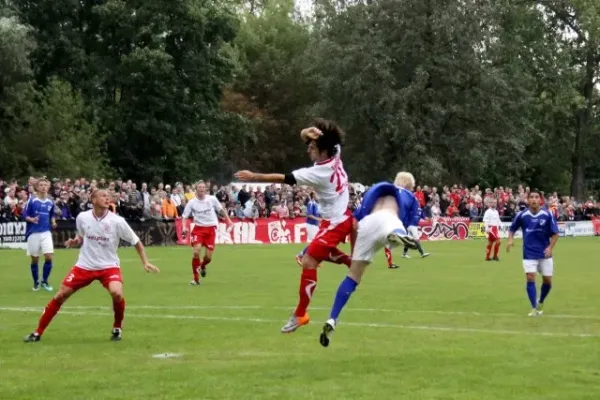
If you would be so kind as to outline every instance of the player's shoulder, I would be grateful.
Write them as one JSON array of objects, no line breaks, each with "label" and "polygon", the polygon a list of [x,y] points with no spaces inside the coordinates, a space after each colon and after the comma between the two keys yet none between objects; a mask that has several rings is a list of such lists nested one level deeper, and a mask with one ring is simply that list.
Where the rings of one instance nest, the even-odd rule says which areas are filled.
[{"label": "player's shoulder", "polygon": [[110,221],[116,223],[126,223],[126,222],[125,218],[109,210],[105,218]]},{"label": "player's shoulder", "polygon": [[88,211],[83,211],[78,214],[76,218],[76,220],[82,220],[89,219],[93,218],[92,211],[93,210],[86,210]]}]

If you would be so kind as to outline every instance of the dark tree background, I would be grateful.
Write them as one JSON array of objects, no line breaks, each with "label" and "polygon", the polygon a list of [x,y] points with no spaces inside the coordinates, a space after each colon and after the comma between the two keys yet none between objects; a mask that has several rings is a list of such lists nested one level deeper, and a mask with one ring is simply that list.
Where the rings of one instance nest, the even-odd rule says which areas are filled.
[{"label": "dark tree background", "polygon": [[227,181],[236,168],[285,171],[307,162],[298,133],[316,115],[337,120],[349,134],[344,158],[352,180],[366,183],[389,178],[400,169],[412,170],[421,182],[505,185],[523,182],[546,190],[562,190],[578,197],[600,190],[600,153],[598,75],[600,60],[600,4],[593,0],[553,1],[467,0],[451,2],[439,0],[315,0],[311,15],[300,15],[291,0],[226,0],[215,2],[196,0],[5,0],[0,3],[0,176],[8,177],[42,173],[53,176],[121,176],[136,179],[174,181],[209,177]]}]

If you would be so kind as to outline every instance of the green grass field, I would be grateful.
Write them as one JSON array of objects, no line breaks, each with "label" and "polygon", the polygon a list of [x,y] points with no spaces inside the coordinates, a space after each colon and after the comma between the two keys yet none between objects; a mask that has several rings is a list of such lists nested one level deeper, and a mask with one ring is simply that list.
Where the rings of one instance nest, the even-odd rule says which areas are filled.
[{"label": "green grass field", "polygon": [[[32,292],[28,261],[23,251],[0,250],[0,399],[238,399],[403,399],[600,400],[600,315],[598,299],[600,285],[599,238],[568,238],[559,240],[555,254],[555,285],[545,305],[545,316],[530,319],[520,258],[520,243],[513,254],[502,253],[501,263],[482,262],[483,241],[425,243],[426,249],[434,254],[428,259],[403,260],[395,253],[400,269],[388,271],[381,253],[350,302],[329,348],[323,349],[317,339],[345,267],[324,263],[311,309],[312,323],[287,336],[278,332],[296,303],[300,269],[292,259],[299,246],[219,246],[202,287],[190,287],[189,248],[148,248],[149,257],[163,270],[159,275],[144,274],[133,249],[121,249],[127,306],[123,342],[109,342],[112,313],[110,298],[98,282],[75,295],[64,307],[39,343],[22,343],[22,338],[33,330],[43,307],[52,296],[46,292]],[[78,255],[75,250],[57,252],[51,284],[56,288]],[[153,358],[161,353],[180,353],[178,358]]]}]

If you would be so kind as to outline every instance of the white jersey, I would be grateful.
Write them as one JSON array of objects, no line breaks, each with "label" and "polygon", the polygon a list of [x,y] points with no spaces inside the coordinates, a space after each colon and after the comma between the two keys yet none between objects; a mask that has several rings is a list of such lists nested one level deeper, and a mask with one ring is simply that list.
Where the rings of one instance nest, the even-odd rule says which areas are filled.
[{"label": "white jersey", "polygon": [[78,214],[76,221],[77,231],[83,242],[77,262],[75,265],[80,268],[88,270],[101,270],[120,266],[120,261],[117,255],[117,251],[120,241],[123,240],[135,246],[139,241],[139,238],[123,218],[107,210],[103,216],[97,218],[94,214],[92,209]]},{"label": "white jersey", "polygon": [[218,226],[218,215],[223,209],[218,199],[215,196],[207,195],[201,200],[195,197],[188,202],[182,215],[183,218],[188,218],[193,215],[195,226],[206,227],[211,227]]},{"label": "white jersey", "polygon": [[502,224],[499,214],[498,210],[490,208],[486,210],[484,214],[483,221],[485,225],[486,231],[490,227],[500,227]]},{"label": "white jersey", "polygon": [[329,220],[343,219],[348,209],[349,198],[348,181],[348,177],[343,167],[341,157],[341,150],[338,145],[338,151],[336,155],[320,163],[316,163],[311,167],[299,169],[292,172],[298,185],[302,185],[309,186],[315,189],[319,198],[320,211],[322,219]]}]

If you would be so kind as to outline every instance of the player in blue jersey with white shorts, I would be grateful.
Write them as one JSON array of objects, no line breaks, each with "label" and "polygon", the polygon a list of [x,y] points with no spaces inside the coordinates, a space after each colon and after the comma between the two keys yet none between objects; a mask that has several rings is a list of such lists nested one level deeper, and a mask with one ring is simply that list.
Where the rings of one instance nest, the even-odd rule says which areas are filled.
[{"label": "player in blue jersey with white shorts", "polygon": [[[413,191],[415,184],[414,177],[409,173],[399,173],[396,178],[394,184],[399,188],[402,204],[402,209],[407,211],[402,214],[401,219],[409,234],[412,237],[417,249],[423,258],[430,256],[430,253],[425,253],[420,242],[420,235],[418,230],[418,226],[421,219],[422,213],[419,203],[414,195]],[[386,246],[385,253],[388,264],[388,268],[397,270],[398,266],[393,262],[392,253],[390,249]],[[402,258],[410,258],[408,254],[409,247],[405,245]]]},{"label": "player in blue jersey with white shorts", "polygon": [[[523,232],[523,266],[526,276],[526,290],[532,309],[528,316],[537,316],[543,314],[543,305],[552,287],[553,265],[552,253],[558,239],[558,226],[551,212],[540,208],[541,198],[539,191],[533,190],[528,195],[529,208],[518,213],[514,219],[510,228],[507,248],[508,252],[514,245],[514,234],[520,228]],[[536,291],[536,272],[543,276],[539,300]]]},{"label": "player in blue jersey with white shorts", "polygon": [[[357,236],[352,255],[352,260],[350,270],[347,276],[341,283],[336,294],[329,318],[324,325],[320,338],[321,346],[328,347],[331,335],[335,329],[339,315],[360,282],[367,266],[371,263],[376,253],[387,245],[393,248],[402,245],[412,248],[416,247],[414,240],[408,233],[402,221],[402,215],[410,212],[404,206],[401,194],[397,187],[387,181],[375,185],[365,193],[362,204],[354,213],[357,222]],[[411,174],[403,172],[397,176],[407,176],[414,180]]]},{"label": "player in blue jersey with white shorts", "polygon": [[48,281],[52,268],[52,261],[54,250],[51,230],[56,224],[54,220],[54,202],[48,198],[48,192],[50,185],[49,181],[44,178],[38,180],[35,186],[36,192],[35,196],[31,196],[24,210],[23,215],[26,225],[27,253],[31,258],[31,263],[30,267],[33,280],[33,290],[36,291],[40,289],[39,268],[38,264],[40,255],[44,255],[45,261],[43,267],[43,274],[41,283],[41,287],[48,291],[52,291],[52,287],[49,285]]},{"label": "player in blue jersey with white shorts", "polygon": [[[308,242],[312,241],[312,240],[318,232],[321,219],[319,208],[318,200],[317,196],[315,192],[310,192],[310,199],[307,205],[306,218],[306,224],[307,238]],[[299,265],[302,266],[302,260],[308,248],[308,245],[296,256],[296,260]]]}]

